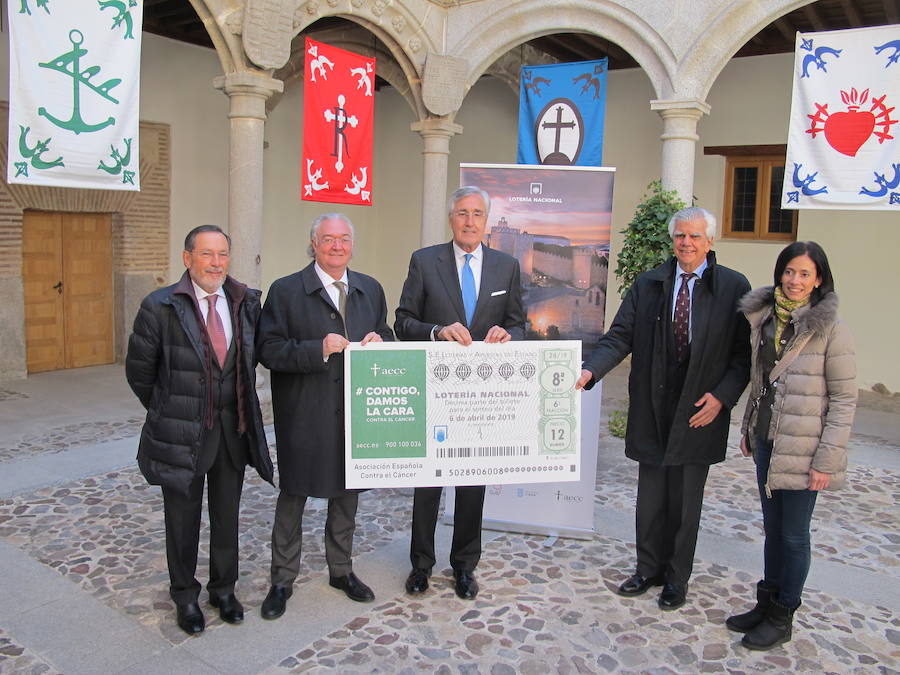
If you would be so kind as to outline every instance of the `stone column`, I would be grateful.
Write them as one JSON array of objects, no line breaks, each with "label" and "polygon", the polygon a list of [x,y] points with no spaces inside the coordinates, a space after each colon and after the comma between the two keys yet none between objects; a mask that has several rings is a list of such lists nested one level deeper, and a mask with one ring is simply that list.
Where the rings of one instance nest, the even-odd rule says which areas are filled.
[{"label": "stone column", "polygon": [[234,252],[230,272],[236,279],[254,288],[259,288],[261,281],[261,243],[263,203],[263,157],[266,102],[272,95],[283,91],[283,82],[265,75],[249,72],[237,72],[215,78],[213,84],[229,96],[230,139],[227,231],[231,237]]},{"label": "stone column", "polygon": [[702,115],[710,113],[710,105],[698,99],[684,99],[680,100],[651,100],[651,110],[657,111],[663,119],[664,128],[662,136],[662,159],[661,180],[664,189],[676,191],[681,199],[690,205],[693,198],[694,171],[696,144],[699,138],[696,132],[698,122]]},{"label": "stone column", "polygon": [[448,220],[446,206],[449,143],[452,136],[463,132],[462,126],[452,122],[446,117],[430,118],[413,123],[410,128],[422,136],[424,143],[423,153],[424,157],[421,238],[421,246],[429,246],[446,240],[445,230]]}]

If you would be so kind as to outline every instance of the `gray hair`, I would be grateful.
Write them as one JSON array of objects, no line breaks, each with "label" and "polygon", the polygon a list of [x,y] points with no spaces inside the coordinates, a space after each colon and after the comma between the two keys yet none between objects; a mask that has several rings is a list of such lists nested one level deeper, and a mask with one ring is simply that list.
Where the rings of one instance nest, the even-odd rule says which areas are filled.
[{"label": "gray hair", "polygon": [[479,195],[482,199],[485,205],[486,214],[490,212],[491,201],[488,193],[479,187],[475,186],[463,186],[454,191],[451,195],[448,202],[448,214],[452,213],[457,203],[462,199],[471,195]]},{"label": "gray hair", "polygon": [[193,228],[186,236],[184,242],[184,251],[192,252],[194,248],[197,235],[204,232],[213,232],[221,234],[226,238],[229,250],[231,246],[231,239],[229,235],[222,230],[219,226],[210,224],[205,224]]},{"label": "gray hair", "polygon": [[[355,239],[355,229],[352,223],[348,217],[341,213],[324,213],[315,218],[312,223],[310,229],[310,243],[316,238],[318,230],[322,223],[327,220],[339,220],[343,222],[349,227],[351,235],[351,239]],[[315,253],[311,243],[307,246],[307,255],[311,258],[315,258]]]},{"label": "gray hair", "polygon": [[673,236],[675,227],[678,223],[696,220],[703,220],[706,225],[706,235],[707,239],[712,240],[715,238],[717,225],[716,217],[709,211],[701,207],[692,206],[682,209],[673,214],[669,220],[668,225],[668,231],[671,238]]}]

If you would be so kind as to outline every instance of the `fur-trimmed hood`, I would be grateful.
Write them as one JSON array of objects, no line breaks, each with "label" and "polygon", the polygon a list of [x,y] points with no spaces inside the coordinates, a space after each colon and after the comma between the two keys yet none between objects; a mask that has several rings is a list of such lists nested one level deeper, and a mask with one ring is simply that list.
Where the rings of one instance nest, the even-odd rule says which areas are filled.
[{"label": "fur-trimmed hood", "polygon": [[[838,299],[834,293],[827,293],[814,307],[808,304],[791,312],[794,333],[783,346],[783,351],[767,373],[762,361],[761,348],[769,338],[764,327],[774,314],[774,286],[755,289],[744,296],[738,304],[751,326],[752,367],[751,372],[751,391],[742,426],[742,433],[748,436],[751,448],[755,450],[755,440],[760,437],[773,440],[772,456],[766,483],[767,490],[807,490],[810,468],[831,475],[828,489],[839,489],[846,480],[846,450],[857,396],[855,359],[853,341],[847,328],[837,317]],[[775,395],[771,403],[772,416],[767,429],[757,429],[760,401],[768,389]]]},{"label": "fur-trimmed hood", "polygon": [[[815,305],[806,305],[794,311],[793,315],[798,325],[798,332],[804,332],[808,330],[821,336],[825,336],[831,327],[838,319],[837,310],[839,302],[836,293],[830,291]],[[739,303],[739,310],[746,315],[751,326],[755,326],[767,319],[774,310],[774,286],[766,286],[752,290],[743,297]]]}]

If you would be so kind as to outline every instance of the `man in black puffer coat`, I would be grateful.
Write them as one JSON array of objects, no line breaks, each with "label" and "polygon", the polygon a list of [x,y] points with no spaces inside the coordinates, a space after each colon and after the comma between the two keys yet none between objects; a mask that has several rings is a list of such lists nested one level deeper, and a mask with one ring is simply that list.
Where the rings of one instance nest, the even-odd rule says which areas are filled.
[{"label": "man in black puffer coat", "polygon": [[151,293],[142,302],[127,349],[126,372],[128,383],[148,411],[138,450],[138,464],[149,484],[162,486],[165,516],[167,560],[170,578],[170,594],[177,607],[178,625],[189,634],[201,633],[206,624],[198,603],[200,584],[195,578],[204,483],[208,478],[210,534],[210,578],[207,586],[210,604],[218,608],[223,621],[236,624],[243,620],[243,608],[233,593],[238,574],[238,517],[245,465],[252,465],[264,480],[273,482],[273,468],[267,447],[255,385],[255,332],[260,310],[260,293],[227,276],[231,241],[218,226],[206,225],[194,229],[186,236],[183,260],[187,269],[179,282]]}]

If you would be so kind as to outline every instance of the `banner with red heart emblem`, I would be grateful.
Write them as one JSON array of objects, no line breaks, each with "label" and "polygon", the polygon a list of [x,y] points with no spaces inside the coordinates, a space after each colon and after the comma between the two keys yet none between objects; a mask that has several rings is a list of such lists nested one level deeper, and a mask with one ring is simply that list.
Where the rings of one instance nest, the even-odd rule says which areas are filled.
[{"label": "banner with red heart emblem", "polygon": [[851,30],[797,34],[794,71],[792,105],[781,208],[801,209],[900,210],[900,144],[897,125],[900,106],[900,24]]},{"label": "banner with red heart emblem", "polygon": [[375,58],[369,58],[305,38],[304,116],[301,176],[302,200],[360,205],[372,205],[372,155],[374,115]]}]

